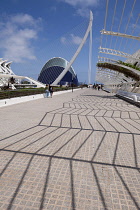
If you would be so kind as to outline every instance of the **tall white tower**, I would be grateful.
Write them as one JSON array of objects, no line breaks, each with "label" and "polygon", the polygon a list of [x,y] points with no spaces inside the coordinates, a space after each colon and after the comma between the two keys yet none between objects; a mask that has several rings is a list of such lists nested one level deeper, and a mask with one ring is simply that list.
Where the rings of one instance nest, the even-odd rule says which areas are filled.
[{"label": "tall white tower", "polygon": [[[88,76],[88,84],[91,84],[91,76],[92,62],[92,24],[91,26],[90,33],[89,46],[89,63]],[[92,11],[91,14],[92,16]]]}]

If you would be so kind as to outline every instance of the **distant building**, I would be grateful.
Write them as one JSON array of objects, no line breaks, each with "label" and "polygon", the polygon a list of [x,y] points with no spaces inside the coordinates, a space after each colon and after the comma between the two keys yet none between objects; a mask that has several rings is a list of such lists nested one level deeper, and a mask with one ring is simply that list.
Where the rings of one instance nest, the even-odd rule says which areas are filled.
[{"label": "distant building", "polygon": [[140,68],[140,49],[134,53],[133,56],[137,59],[131,59],[131,58],[126,60],[125,63],[130,63],[139,68]]},{"label": "distant building", "polygon": [[0,74],[7,74],[14,75],[13,71],[11,70],[10,66],[12,62],[7,62],[7,60],[2,60],[4,59],[0,58]]},{"label": "distant building", "polygon": [[9,78],[13,76],[14,75],[13,71],[12,71],[10,66],[12,62],[7,62],[7,60],[2,60],[4,59],[0,58],[0,87],[5,86],[3,85],[8,85]]},{"label": "distant building", "polygon": [[[52,84],[62,72],[68,64],[68,61],[63,58],[57,57],[53,57],[55,58],[50,59],[43,67],[38,78],[38,82],[39,81],[45,84]],[[72,81],[73,83],[73,84],[77,86],[78,84],[78,79],[76,74],[73,68],[71,67],[69,70],[61,80],[59,84],[60,85],[71,85]]]},{"label": "distant building", "polygon": [[28,84],[26,86],[37,87],[37,88],[42,87],[46,88],[45,87],[45,85],[39,82],[34,79],[30,78],[26,76],[19,76],[15,74],[14,73],[11,69],[10,65],[11,65],[12,62],[7,62],[7,60],[2,60],[4,59],[0,58],[0,89],[1,89],[6,86],[7,88],[10,87],[13,89],[15,89],[15,87],[20,87],[24,86],[25,87],[25,84],[22,84],[21,81],[24,80],[28,81]]}]

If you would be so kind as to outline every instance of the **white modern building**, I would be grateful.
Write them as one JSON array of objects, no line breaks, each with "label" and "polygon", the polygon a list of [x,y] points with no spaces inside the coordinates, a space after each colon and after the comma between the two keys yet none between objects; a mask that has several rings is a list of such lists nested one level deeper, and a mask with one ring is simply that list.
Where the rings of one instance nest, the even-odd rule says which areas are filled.
[{"label": "white modern building", "polygon": [[[67,66],[69,62],[63,58],[59,57],[55,57],[53,58],[52,58],[48,61],[46,63],[43,67],[38,78],[38,82],[39,81],[45,84],[50,84],[54,83]],[[71,66],[59,82],[58,85],[64,85],[68,84],[69,85],[73,83],[73,84],[77,86],[78,84],[78,79],[76,74],[72,66]]]},{"label": "white modern building", "polygon": [[[45,87],[45,85],[40,82],[26,76],[19,76],[15,74],[14,73],[11,68],[11,63],[13,62],[9,62],[6,60],[2,60],[4,59],[0,58],[0,88],[5,87],[3,86],[7,86],[9,85],[9,81],[13,76],[14,82],[15,80],[14,84],[11,85],[12,89],[15,89],[15,87],[20,86],[22,86],[21,82],[22,80],[26,80],[30,82],[29,83],[28,86],[41,87]],[[25,87],[25,84],[24,85]]]},{"label": "white modern building", "polygon": [[133,56],[134,57],[136,58],[134,59],[129,59],[124,62],[129,63],[130,63],[139,68],[140,68],[140,49],[134,53]]}]

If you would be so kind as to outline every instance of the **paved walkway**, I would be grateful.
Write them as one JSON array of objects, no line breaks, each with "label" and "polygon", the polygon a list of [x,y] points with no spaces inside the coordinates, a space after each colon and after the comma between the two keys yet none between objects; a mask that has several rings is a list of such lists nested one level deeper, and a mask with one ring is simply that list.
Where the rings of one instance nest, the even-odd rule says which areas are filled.
[{"label": "paved walkway", "polygon": [[74,92],[28,102],[0,108],[0,156],[1,160],[0,165],[1,176],[0,189],[0,210],[7,210],[14,209],[19,210],[42,210],[40,209],[55,210],[73,210],[120,209],[130,210],[140,209],[140,109],[122,100],[115,97],[109,93],[87,89],[83,89]]}]

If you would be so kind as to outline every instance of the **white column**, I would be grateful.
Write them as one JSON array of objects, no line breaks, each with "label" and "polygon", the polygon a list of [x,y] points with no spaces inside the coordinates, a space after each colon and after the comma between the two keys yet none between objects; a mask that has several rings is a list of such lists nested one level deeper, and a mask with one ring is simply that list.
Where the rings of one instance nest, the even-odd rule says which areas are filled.
[{"label": "white column", "polygon": [[90,34],[89,47],[89,64],[88,77],[88,83],[91,84],[91,75],[92,61],[92,28],[91,26]]}]

